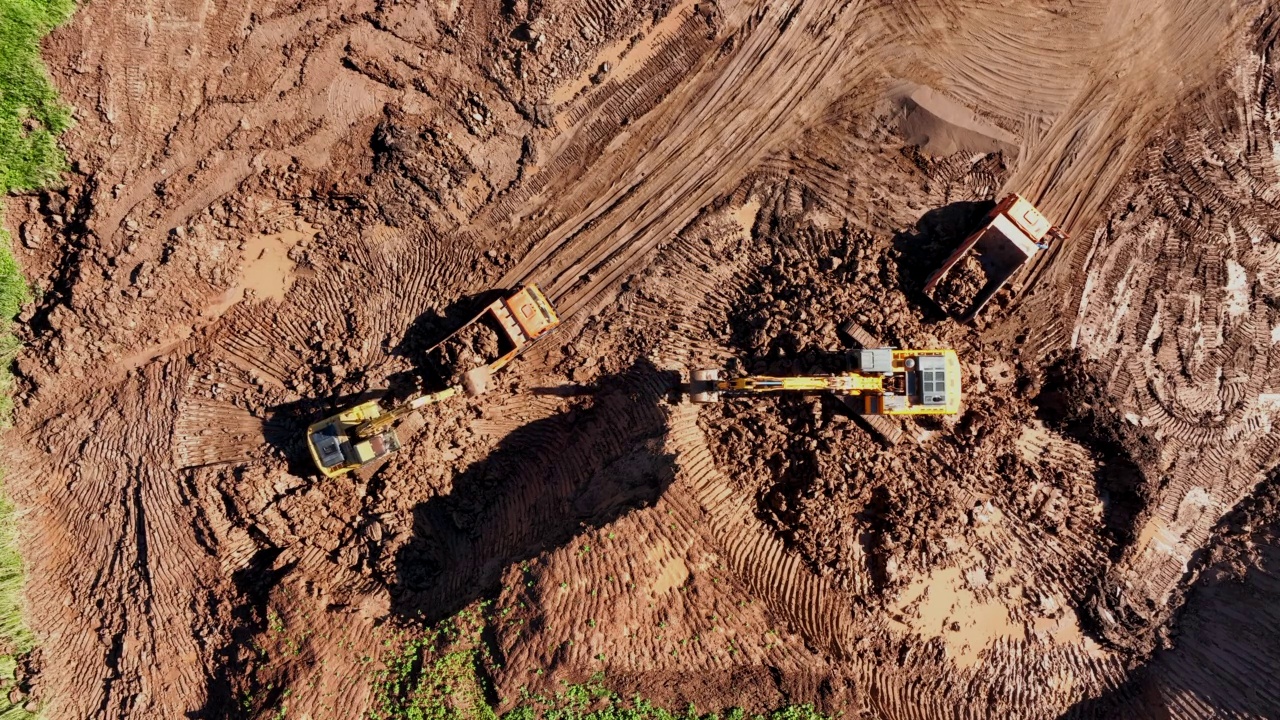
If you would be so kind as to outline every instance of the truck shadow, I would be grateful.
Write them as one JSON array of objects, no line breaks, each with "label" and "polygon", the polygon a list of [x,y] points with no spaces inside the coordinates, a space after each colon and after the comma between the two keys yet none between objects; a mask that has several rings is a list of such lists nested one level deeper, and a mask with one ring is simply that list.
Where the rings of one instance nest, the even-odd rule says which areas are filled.
[{"label": "truck shadow", "polygon": [[[624,372],[601,380],[590,403],[524,426],[505,437],[494,451],[462,472],[454,481],[452,494],[430,498],[414,506],[412,537],[395,552],[393,563],[374,563],[391,569],[381,580],[391,592],[392,614],[434,623],[497,589],[505,568],[566,543],[586,529],[603,526],[635,509],[653,505],[675,478],[675,458],[663,451],[667,417],[661,406],[680,378],[643,360]],[[370,547],[371,554],[381,552],[381,547]]]},{"label": "truck shadow", "polygon": [[902,291],[913,304],[924,309],[926,319],[941,319],[945,315],[922,293],[928,277],[940,267],[964,240],[978,228],[986,214],[994,208],[997,203],[989,201],[958,201],[928,211],[921,216],[913,229],[895,234],[890,255],[895,263]]}]

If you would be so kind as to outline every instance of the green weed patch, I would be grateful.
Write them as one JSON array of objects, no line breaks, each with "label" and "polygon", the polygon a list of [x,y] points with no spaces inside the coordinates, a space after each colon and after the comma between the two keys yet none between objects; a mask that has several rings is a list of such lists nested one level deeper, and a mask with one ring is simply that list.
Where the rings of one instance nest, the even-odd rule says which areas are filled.
[{"label": "green weed patch", "polygon": [[368,713],[369,720],[830,720],[810,705],[791,706],[752,716],[741,709],[728,709],[718,713],[703,713],[693,706],[674,711],[659,707],[642,697],[625,698],[607,687],[604,673],[597,673],[584,683],[561,682],[561,689],[549,695],[522,691],[512,708],[499,716],[488,669],[493,665],[493,654],[485,639],[485,630],[491,620],[488,601],[475,610],[466,610],[418,635],[406,636],[381,659],[384,667],[373,675],[374,706]]},{"label": "green weed patch", "polygon": [[6,194],[15,190],[35,189],[55,181],[67,163],[57,143],[57,136],[71,124],[70,112],[61,102],[49,81],[40,57],[40,39],[69,16],[74,7],[72,0],[0,0],[0,83],[0,191]]},{"label": "green weed patch", "polygon": [[[0,195],[43,187],[56,181],[67,166],[56,138],[72,123],[69,109],[61,103],[48,78],[40,56],[40,39],[70,15],[74,8],[73,0],[0,0]],[[13,505],[0,488],[0,648],[0,677],[13,677],[16,655],[29,651],[35,640],[24,622],[22,608],[23,568],[18,549]],[[11,237],[0,227],[0,427],[9,425],[12,409],[10,367],[20,345],[11,331],[11,322],[29,297],[29,288],[11,252]],[[32,717],[31,713],[9,703],[7,694],[0,693],[0,720]]]}]

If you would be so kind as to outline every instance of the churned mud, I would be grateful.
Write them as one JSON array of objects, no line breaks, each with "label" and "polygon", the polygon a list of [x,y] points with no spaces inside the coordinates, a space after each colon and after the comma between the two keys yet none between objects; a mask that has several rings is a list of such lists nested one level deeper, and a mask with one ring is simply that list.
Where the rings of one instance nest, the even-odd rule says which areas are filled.
[{"label": "churned mud", "polygon": [[[72,166],[64,189],[9,199],[17,255],[37,292],[20,316],[16,426],[5,439],[6,486],[20,508],[30,622],[42,642],[10,694],[57,717],[274,717],[359,717],[375,705],[374,674],[386,651],[429,624],[489,602],[512,613],[486,636],[495,703],[603,673],[612,687],[675,707],[764,709],[805,701],[852,718],[1275,716],[1277,505],[1280,293],[1275,12],[1253,2],[654,2],[215,3],[87,4],[46,42],[46,61],[77,122],[65,138]],[[458,338],[442,378],[425,353],[493,297],[536,281],[565,322],[491,381],[488,394],[431,405],[400,425],[403,448],[376,466],[330,481],[316,474],[302,437],[307,424],[370,397],[402,398],[496,352],[496,335]],[[865,334],[897,347],[955,347],[963,364],[964,406],[956,417],[896,423],[903,439],[889,447],[831,396],[768,397],[694,407],[678,391],[693,368],[772,374],[840,372]],[[926,280],[1005,192],[1028,196],[1069,236],[1036,256],[974,325],[960,323],[922,293]],[[951,299],[978,291],[963,271]]]},{"label": "churned mud", "polygon": [[967,316],[988,280],[986,274],[976,257],[968,255],[954,266],[934,289],[933,298],[944,312],[954,316],[962,317]]}]

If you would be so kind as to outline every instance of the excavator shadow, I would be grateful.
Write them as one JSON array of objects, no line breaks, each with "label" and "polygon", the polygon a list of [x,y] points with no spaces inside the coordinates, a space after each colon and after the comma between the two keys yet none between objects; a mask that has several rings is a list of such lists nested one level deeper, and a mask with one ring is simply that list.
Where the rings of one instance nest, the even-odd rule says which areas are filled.
[{"label": "excavator shadow", "polygon": [[941,310],[923,294],[927,280],[982,222],[983,218],[995,207],[995,201],[983,201],[956,201],[924,213],[912,229],[898,233],[891,242],[894,252],[890,255],[896,262],[901,290],[912,303],[922,309],[927,320],[939,320],[945,317]]},{"label": "excavator shadow", "polygon": [[555,386],[543,386],[531,388],[529,391],[535,395],[561,397],[570,397],[591,396],[596,394],[599,389],[597,385],[589,385],[575,383]]},{"label": "excavator shadow", "polygon": [[[662,372],[645,360],[622,373],[601,379],[592,398],[557,415],[527,424],[511,433],[483,460],[475,462],[454,479],[452,494],[425,499],[413,508],[413,536],[395,552],[393,561],[374,564],[388,569],[381,578],[391,593],[393,614],[429,622],[445,618],[497,589],[506,568],[564,544],[583,531],[604,526],[635,509],[653,505],[676,477],[674,457],[664,452],[663,438],[667,427],[663,405],[671,389],[680,382],[675,373]],[[370,547],[371,554],[382,553],[381,547]]]}]

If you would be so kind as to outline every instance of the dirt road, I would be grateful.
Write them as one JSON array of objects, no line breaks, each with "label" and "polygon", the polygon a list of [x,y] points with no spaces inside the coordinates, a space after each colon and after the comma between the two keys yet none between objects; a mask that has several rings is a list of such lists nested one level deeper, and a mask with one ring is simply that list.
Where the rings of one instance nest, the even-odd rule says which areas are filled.
[{"label": "dirt road", "polygon": [[[1213,628],[1237,626],[1202,598],[1224,597],[1246,614],[1254,599],[1218,581],[1215,548],[1234,548],[1221,523],[1276,465],[1275,207],[1273,14],[1247,3],[795,2],[324,4],[274,5],[246,2],[85,7],[47,42],[47,61],[79,124],[65,138],[75,169],[66,190],[11,201],[7,216],[40,299],[24,312],[17,423],[6,446],[7,485],[22,509],[31,622],[43,642],[41,686],[51,717],[272,715],[356,717],[372,705],[369,660],[414,628],[490,599],[521,612],[493,636],[507,668],[492,678],[499,698],[595,673],[675,707],[806,703],[876,718],[1103,715],[1140,696],[1180,717],[1275,710],[1270,694],[1232,695]],[[427,410],[401,452],[370,476],[324,482],[309,469],[301,429],[357,394],[412,384],[421,349],[463,317],[478,293],[534,280],[547,289],[566,325],[513,366],[488,396]],[[699,366],[807,373],[846,347],[836,328],[849,317],[895,346],[956,346],[965,362],[966,407],[957,420],[905,428],[918,440],[885,450],[829,400],[809,398],[698,409],[670,397],[680,378]],[[923,280],[1001,190],[1023,191],[1069,232],[980,329],[947,321],[919,295]],[[1268,530],[1231,558],[1252,586],[1268,588]],[[1275,507],[1251,499],[1261,528]],[[1274,652],[1249,655],[1273,671]]]}]

